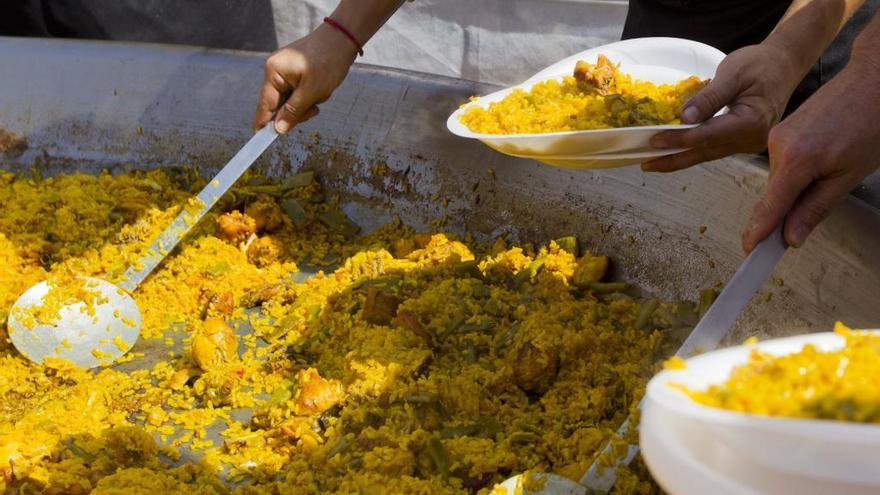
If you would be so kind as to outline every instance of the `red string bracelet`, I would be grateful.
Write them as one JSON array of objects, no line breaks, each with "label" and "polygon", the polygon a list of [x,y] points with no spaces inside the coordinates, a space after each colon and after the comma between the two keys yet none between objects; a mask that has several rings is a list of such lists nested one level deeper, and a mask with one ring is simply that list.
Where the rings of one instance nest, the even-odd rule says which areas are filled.
[{"label": "red string bracelet", "polygon": [[362,46],[349,30],[341,24],[335,20],[329,17],[326,17],[322,20],[326,23],[334,27],[348,38],[355,46],[360,56],[364,56],[364,52]]}]

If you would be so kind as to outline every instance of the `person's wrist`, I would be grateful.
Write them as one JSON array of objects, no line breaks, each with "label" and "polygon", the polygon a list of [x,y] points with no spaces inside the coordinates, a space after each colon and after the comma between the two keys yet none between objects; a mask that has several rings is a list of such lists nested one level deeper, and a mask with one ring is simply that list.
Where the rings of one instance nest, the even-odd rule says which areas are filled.
[{"label": "person's wrist", "polygon": [[762,58],[763,66],[768,70],[777,74],[773,89],[786,96],[785,101],[798,85],[807,73],[812,64],[795,58],[791,49],[786,42],[770,36],[760,44],[762,48]]},{"label": "person's wrist", "polygon": [[315,29],[314,34],[320,38],[324,46],[338,54],[344,57],[349,58],[354,61],[359,52],[358,46],[337,28],[326,23],[323,23]]},{"label": "person's wrist", "polygon": [[329,17],[332,18],[344,26],[357,40],[361,46],[365,45],[381,25],[381,21],[375,18],[376,16],[375,11],[380,8],[383,3],[387,3],[387,1],[365,0],[342,0],[339,5]]}]

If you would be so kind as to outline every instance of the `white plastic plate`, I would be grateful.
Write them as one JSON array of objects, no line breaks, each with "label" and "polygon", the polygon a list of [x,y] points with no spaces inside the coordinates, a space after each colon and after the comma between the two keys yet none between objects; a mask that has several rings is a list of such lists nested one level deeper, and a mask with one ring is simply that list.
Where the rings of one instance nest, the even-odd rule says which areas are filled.
[{"label": "white plastic plate", "polygon": [[[696,390],[725,380],[734,366],[746,363],[751,347],[739,346],[705,354],[689,359],[685,370],[666,370],[654,377],[648,384],[640,427],[640,442],[643,456],[653,475],[665,490],[674,495],[762,493],[767,494],[880,494],[880,426],[847,422],[764,417],[711,408],[698,404],[669,385],[676,382]],[[767,341],[756,345],[760,350],[776,355],[798,352],[809,342],[822,350],[839,349],[843,344],[843,338],[833,333],[820,333]]]},{"label": "white plastic plate", "polygon": [[[619,63],[622,71],[629,73],[635,78],[658,83],[672,83],[693,75],[704,79],[713,77],[718,65],[724,57],[723,53],[712,47],[693,41],[674,38],[640,38],[618,42],[587,50],[567,58],[539,72],[521,84],[482,97],[459,108],[447,119],[447,126],[452,133],[465,138],[478,139],[495,150],[510,155],[534,159],[560,166],[580,168],[600,168],[638,163],[646,157],[634,157],[624,160],[625,156],[659,152],[650,146],[650,138],[662,130],[690,128],[694,125],[665,125],[533,134],[515,134],[503,135],[474,133],[460,122],[460,116],[470,107],[476,105],[487,107],[490,103],[499,101],[516,89],[530,90],[535,83],[571,74],[577,61],[582,60],[595,62],[600,54],[606,55],[612,62]],[[586,156],[597,154],[616,154],[616,158]],[[654,157],[675,153],[677,150],[665,150]]]}]

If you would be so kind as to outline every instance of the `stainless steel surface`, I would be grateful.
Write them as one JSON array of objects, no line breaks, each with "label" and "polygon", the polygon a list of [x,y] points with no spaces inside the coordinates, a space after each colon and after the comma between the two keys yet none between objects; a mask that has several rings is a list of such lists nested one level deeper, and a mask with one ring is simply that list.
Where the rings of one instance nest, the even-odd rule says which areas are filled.
[{"label": "stainless steel surface", "polygon": [[[445,130],[443,118],[471,95],[488,93],[493,87],[460,80],[362,66],[354,68],[346,82],[322,108],[322,114],[277,143],[255,166],[270,174],[281,175],[300,167],[317,171],[326,187],[337,192],[364,228],[374,227],[396,215],[425,230],[445,214],[447,230],[472,233],[480,241],[499,234],[522,240],[542,241],[572,232],[593,250],[615,258],[616,274],[664,297],[695,299],[699,289],[725,281],[742,259],[739,236],[766,177],[765,161],[757,157],[735,156],[673,174],[644,174],[636,167],[605,171],[569,171],[497,154],[481,145],[455,138]],[[0,156],[6,167],[24,170],[33,165],[44,172],[114,170],[198,163],[210,174],[248,136],[264,55],[174,47],[0,38],[0,129],[16,138],[0,139],[11,152]],[[876,326],[880,313],[880,215],[876,208],[851,198],[814,232],[804,248],[792,251],[773,273],[785,286],[766,284],[735,326],[731,339],[735,343],[750,335],[771,336],[829,329],[837,317],[857,326]],[[379,161],[390,167],[387,176],[375,176],[370,172]],[[447,208],[429,199],[436,193],[449,199]]]},{"label": "stainless steel surface", "polygon": [[148,248],[146,254],[126,271],[119,285],[129,292],[133,292],[190,230],[192,226],[196,225],[201,219],[229,189],[252,165],[278,137],[274,127],[274,123],[270,122],[254,135],[226,164],[196,197],[197,202],[182,210],[171,223]]},{"label": "stainless steel surface", "polygon": [[[770,275],[773,269],[785,253],[788,247],[783,236],[783,225],[779,224],[771,234],[757,245],[734,274],[715,301],[677,351],[675,355],[686,358],[694,354],[715,349],[724,338],[743,310]],[[599,466],[598,458],[607,458],[614,446],[610,440],[579,482],[594,492],[609,492],[616,481],[616,466],[630,464],[638,451],[638,445],[628,445],[626,454],[611,466],[604,467]],[[631,426],[628,417],[617,431],[617,437],[624,439]]]},{"label": "stainless steel surface", "polygon": [[[494,87],[458,80],[359,65],[323,108],[320,116],[281,139],[254,166],[275,177],[297,170],[314,170],[329,193],[339,195],[345,210],[367,231],[397,216],[421,230],[436,229],[431,221],[445,219],[444,230],[471,234],[480,242],[502,234],[513,240],[541,242],[573,233],[593,252],[610,255],[615,261],[614,276],[633,282],[660,297],[696,299],[699,290],[726,281],[741,262],[740,232],[767,176],[763,159],[738,155],[674,174],[644,174],[636,167],[604,171],[577,171],[558,169],[496,153],[479,144],[459,139],[446,132],[443,118],[471,95],[488,93]],[[0,163],[3,168],[27,172],[32,166],[44,174],[78,171],[89,172],[197,164],[209,175],[250,135],[250,122],[262,73],[263,54],[227,52],[177,47],[0,38]],[[836,318],[857,326],[877,327],[880,317],[880,213],[875,207],[851,197],[817,229],[803,248],[790,250],[772,274],[785,284],[765,283],[737,322],[727,342],[739,342],[751,335],[766,337],[830,329]],[[386,175],[371,173],[378,163],[389,167]],[[448,204],[430,199],[436,195],[448,199]],[[141,350],[154,345],[141,339]]]}]

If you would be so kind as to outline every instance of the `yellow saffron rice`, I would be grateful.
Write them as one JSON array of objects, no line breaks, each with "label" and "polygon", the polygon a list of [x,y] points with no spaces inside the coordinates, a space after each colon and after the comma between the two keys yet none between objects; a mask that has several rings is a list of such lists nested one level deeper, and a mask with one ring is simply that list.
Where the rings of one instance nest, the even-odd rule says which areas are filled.
[{"label": "yellow saffron rice", "polygon": [[[418,233],[397,221],[362,236],[309,172],[275,182],[247,176],[133,294],[144,318],[141,341],[122,360],[107,368],[84,371],[56,358],[35,366],[17,353],[5,334],[6,312],[22,291],[39,280],[87,275],[116,281],[182,207],[197,207],[189,199],[206,182],[189,169],[90,175],[75,174],[46,178],[0,173],[0,447],[0,493],[97,494],[293,494],[356,493],[485,494],[510,475],[532,469],[579,478],[641,397],[645,380],[673,344],[664,331],[681,308],[621,292],[625,286],[603,282],[609,259],[586,251],[580,253],[574,237],[538,246],[513,246],[500,239],[486,247],[443,233]],[[615,493],[650,494],[659,492],[642,465],[621,471]],[[330,265],[305,280],[298,271],[308,265]]]},{"label": "yellow saffron rice", "polygon": [[838,321],[834,331],[845,338],[845,345],[837,351],[822,351],[811,345],[805,345],[801,351],[787,355],[775,356],[753,349],[746,364],[735,368],[726,381],[703,390],[691,390],[681,387],[694,401],[713,407],[766,416],[849,421],[871,423],[880,423],[880,387],[877,382],[880,368],[880,335],[851,330]]},{"label": "yellow saffron rice", "polygon": [[635,80],[629,75],[622,72],[606,58],[600,56],[597,64],[579,62],[574,75],[540,82],[532,86],[529,90],[515,89],[501,100],[484,107],[478,104],[470,106],[461,117],[461,122],[474,132],[489,134],[523,134],[602,129],[610,128],[680,123],[679,112],[683,104],[706,83],[694,76],[673,84],[655,84],[649,81]]}]

